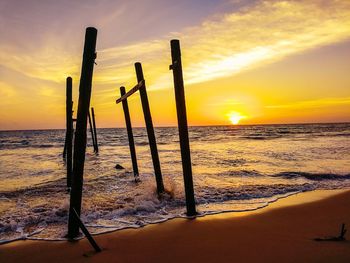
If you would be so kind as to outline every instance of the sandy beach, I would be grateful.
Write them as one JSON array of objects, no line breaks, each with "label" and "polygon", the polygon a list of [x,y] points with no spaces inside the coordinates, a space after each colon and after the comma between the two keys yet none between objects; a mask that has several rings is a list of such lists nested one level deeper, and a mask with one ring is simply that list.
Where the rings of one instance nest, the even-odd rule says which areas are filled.
[{"label": "sandy beach", "polygon": [[95,236],[97,242],[103,249],[102,253],[95,254],[86,239],[76,242],[20,241],[0,246],[0,262],[99,262],[350,262],[350,241],[334,242],[329,241],[319,242],[312,240],[319,237],[334,236],[339,235],[341,223],[345,223],[348,228],[350,224],[349,202],[350,198],[350,191],[315,191],[295,195],[278,201],[265,208],[253,212],[219,214],[190,220],[186,219],[176,219],[160,224],[150,225],[140,229],[126,230]]}]

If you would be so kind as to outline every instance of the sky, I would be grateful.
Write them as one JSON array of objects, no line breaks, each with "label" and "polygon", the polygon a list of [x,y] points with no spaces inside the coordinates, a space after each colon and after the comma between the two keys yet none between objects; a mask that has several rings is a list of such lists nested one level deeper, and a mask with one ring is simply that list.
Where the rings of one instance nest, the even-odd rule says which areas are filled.
[{"label": "sky", "polygon": [[[125,127],[122,105],[116,105],[115,101],[120,95],[119,86],[125,86],[127,90],[136,84],[134,62],[142,62],[154,126],[173,126],[177,124],[172,72],[168,70],[171,63],[170,39],[179,39],[181,44],[188,120],[189,125],[228,125],[234,123],[247,124],[343,122],[350,122],[350,77],[348,69],[350,65],[350,0],[263,1],[255,0],[141,0],[136,1],[108,0],[63,1],[41,0],[0,0],[0,130],[65,128],[65,82],[67,75],[73,78],[74,111],[76,111],[85,27],[92,26],[98,28],[97,45],[97,57],[94,72],[91,106],[95,108],[97,127]],[[128,100],[133,126],[145,126],[139,95],[135,94]]]}]

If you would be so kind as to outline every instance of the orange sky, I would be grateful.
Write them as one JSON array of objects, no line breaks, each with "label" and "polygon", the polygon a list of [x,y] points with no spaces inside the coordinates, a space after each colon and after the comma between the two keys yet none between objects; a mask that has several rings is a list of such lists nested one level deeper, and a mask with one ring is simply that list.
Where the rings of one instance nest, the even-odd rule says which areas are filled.
[{"label": "orange sky", "polygon": [[[121,105],[116,105],[115,100],[119,95],[119,87],[123,85],[128,89],[136,84],[133,62],[142,61],[148,90],[153,121],[156,126],[176,125],[176,120],[172,74],[168,67],[171,62],[169,40],[175,38],[180,39],[181,43],[189,125],[213,125],[230,124],[230,117],[238,115],[245,117],[239,122],[243,124],[266,123],[334,122],[350,121],[350,78],[348,73],[350,52],[350,0],[313,1],[234,1],[230,0],[210,1],[171,1],[149,0],[132,2],[104,0],[97,4],[92,1],[77,2],[63,1],[59,3],[52,1],[2,1],[0,5],[0,84],[0,129],[26,129],[65,128],[65,78],[69,75],[73,77],[75,107],[77,103],[77,89],[79,80],[84,32],[86,26],[94,26],[99,30],[97,42],[97,64],[94,73],[92,104],[95,108],[98,127],[124,127],[124,122]],[[134,126],[144,126],[139,96],[135,95],[128,101]],[[140,18],[141,23],[135,23],[135,18]]]}]

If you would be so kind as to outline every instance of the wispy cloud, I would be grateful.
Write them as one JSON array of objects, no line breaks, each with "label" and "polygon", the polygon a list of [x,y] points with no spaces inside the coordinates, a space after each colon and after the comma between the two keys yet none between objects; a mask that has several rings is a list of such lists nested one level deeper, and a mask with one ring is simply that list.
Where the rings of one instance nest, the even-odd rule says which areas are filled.
[{"label": "wispy cloud", "polygon": [[[0,16],[0,31],[5,36],[0,42],[0,95],[8,97],[18,93],[28,106],[39,102],[50,108],[56,103],[61,105],[54,112],[61,111],[64,99],[64,83],[67,75],[73,76],[75,88],[79,78],[83,33],[81,28],[94,23],[100,30],[98,36],[97,65],[94,72],[94,87],[93,102],[107,110],[114,106],[114,102],[119,86],[132,87],[136,82],[133,62],[142,61],[147,84],[149,90],[166,89],[172,87],[172,74],[169,70],[170,58],[170,39],[176,38],[181,40],[184,75],[186,85],[201,83],[226,77],[282,60],[287,57],[321,47],[342,42],[350,39],[350,0],[333,0],[265,1],[261,0],[247,1],[225,0],[225,10],[202,19],[200,23],[194,26],[184,26],[177,32],[159,34],[149,26],[166,28],[159,23],[166,23],[165,17],[172,13],[175,3],[171,1],[149,1],[167,7],[167,11],[160,15],[163,9],[145,19],[145,26],[138,21],[138,17],[145,17],[145,13],[150,13],[152,8],[145,4],[141,8],[139,3],[107,1],[97,4],[92,1],[85,1],[84,4],[68,1],[70,9],[58,2],[44,4],[51,12],[42,12],[43,5],[32,6],[28,1],[18,7],[12,3],[17,13],[9,16],[11,10]],[[266,106],[270,108],[317,107],[317,105],[336,105],[349,103],[346,98]],[[33,14],[42,14],[42,16],[26,16],[27,8],[34,8]],[[50,18],[58,6],[64,15]],[[36,24],[32,31],[27,29],[27,24]],[[239,106],[233,102],[227,101],[227,105]],[[216,94],[208,92],[205,96],[210,97]],[[137,30],[140,37],[133,37]],[[218,107],[226,103],[218,101]],[[43,25],[42,20],[47,21],[48,25]],[[223,99],[228,94],[222,94]],[[252,103],[245,103],[252,107]],[[62,21],[69,18],[73,20]],[[17,103],[13,108],[22,103]],[[179,1],[183,4],[187,1]]]},{"label": "wispy cloud", "polygon": [[[131,64],[127,65],[124,61],[134,61],[140,58],[149,65],[148,74],[152,77],[151,86],[155,89],[167,87],[171,85],[169,74],[166,70],[169,63],[169,38],[180,38],[183,47],[184,71],[187,84],[193,84],[228,76],[269,63],[280,60],[291,55],[322,46],[346,40],[350,37],[350,1],[263,1],[240,11],[214,16],[204,22],[198,26],[189,28],[179,33],[174,33],[159,40],[102,50],[103,57],[108,58],[108,67],[105,71],[101,70],[100,80],[106,82],[114,82],[118,79],[124,81],[128,80],[132,71]],[[114,74],[108,74],[112,69]]]},{"label": "wispy cloud", "polygon": [[[141,60],[147,66],[147,73],[150,77],[151,88],[156,89],[169,87],[171,83],[168,68],[170,59],[169,46],[169,38],[180,38],[182,45],[185,76],[187,84],[193,84],[228,76],[282,59],[287,56],[314,48],[342,41],[350,37],[350,2],[346,0],[332,0],[330,1],[261,1],[235,12],[229,12],[212,16],[199,25],[186,29],[182,32],[172,33],[159,39],[99,50],[95,78],[96,84],[104,84],[119,85],[134,81],[134,75],[132,63]],[[33,77],[57,82],[62,81],[62,77],[70,73],[77,75],[80,67],[79,57],[71,55],[61,48],[54,44],[55,39],[49,39],[45,47],[32,54],[14,54],[9,46],[0,53],[0,64]]]},{"label": "wispy cloud", "polygon": [[332,106],[337,106],[348,105],[350,108],[350,97],[346,97],[344,98],[325,98],[313,100],[296,101],[291,103],[275,105],[269,105],[265,106],[265,108],[270,109],[305,109],[322,108]]}]

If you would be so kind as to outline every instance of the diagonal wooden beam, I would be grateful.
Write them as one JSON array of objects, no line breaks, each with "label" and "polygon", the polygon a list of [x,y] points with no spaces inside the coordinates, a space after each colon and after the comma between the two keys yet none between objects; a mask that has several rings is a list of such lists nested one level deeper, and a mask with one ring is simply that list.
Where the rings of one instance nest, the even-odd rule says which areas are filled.
[{"label": "diagonal wooden beam", "polygon": [[144,86],[144,80],[141,80],[138,84],[131,89],[124,95],[120,97],[120,98],[116,100],[116,104],[117,104],[128,98],[130,96],[137,91],[143,86]]}]

